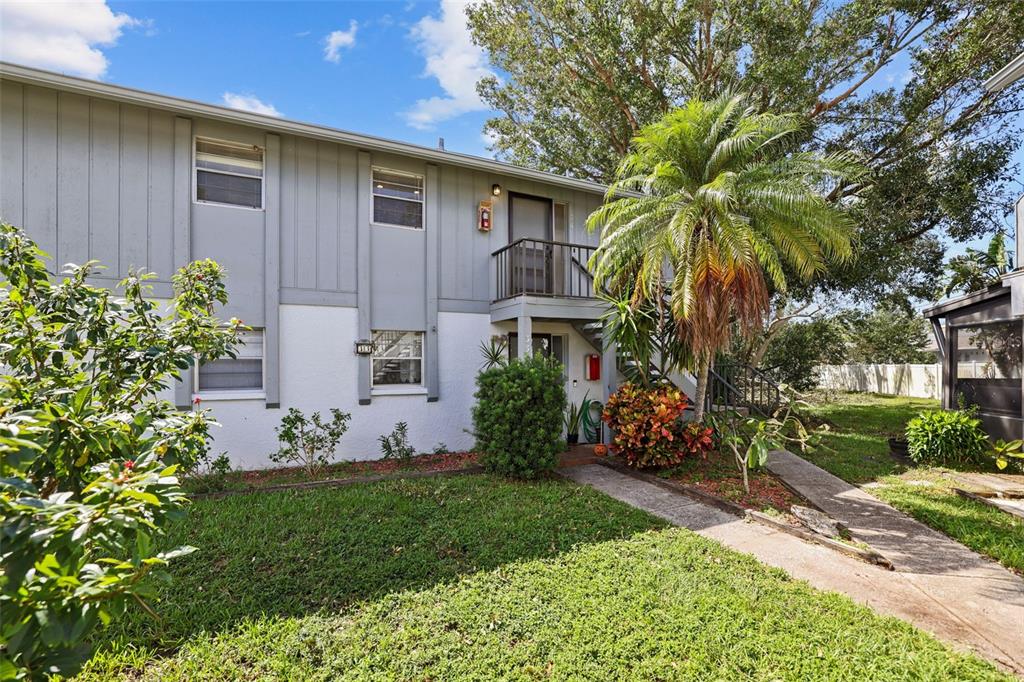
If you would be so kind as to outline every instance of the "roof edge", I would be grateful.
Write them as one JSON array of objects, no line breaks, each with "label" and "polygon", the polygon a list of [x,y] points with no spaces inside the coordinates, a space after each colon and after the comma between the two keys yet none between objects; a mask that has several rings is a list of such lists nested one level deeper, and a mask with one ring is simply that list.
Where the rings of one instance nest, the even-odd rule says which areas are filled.
[{"label": "roof edge", "polygon": [[982,83],[985,90],[991,93],[998,92],[1008,87],[1020,79],[1024,77],[1024,52],[1023,52]]},{"label": "roof edge", "polygon": [[0,80],[8,80],[113,100],[195,116],[256,127],[283,133],[336,142],[367,149],[410,156],[428,161],[485,171],[603,195],[607,192],[607,186],[594,182],[523,167],[513,164],[477,156],[427,147],[315,124],[264,115],[92,80],[81,78],[0,61]]},{"label": "roof edge", "polygon": [[1001,282],[994,284],[983,290],[973,292],[944,302],[923,310],[922,315],[927,318],[943,317],[949,313],[968,306],[1010,294],[1010,290]]}]

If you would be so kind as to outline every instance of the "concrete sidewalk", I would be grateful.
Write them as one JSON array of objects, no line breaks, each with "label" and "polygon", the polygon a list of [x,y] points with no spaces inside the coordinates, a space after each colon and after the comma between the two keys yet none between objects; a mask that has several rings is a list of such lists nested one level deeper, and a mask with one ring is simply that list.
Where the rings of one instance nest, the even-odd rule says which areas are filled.
[{"label": "concrete sidewalk", "polygon": [[955,575],[932,575],[925,581],[917,574],[888,571],[759,524],[746,522],[736,516],[647,482],[636,479],[598,464],[588,464],[560,470],[561,474],[579,483],[589,485],[615,498],[740,551],[748,553],[764,563],[778,567],[818,588],[843,593],[881,613],[899,617],[951,643],[969,648],[1020,675],[1024,675],[1024,581],[1004,571],[1011,579],[1000,579],[997,574],[975,576],[968,579]]}]

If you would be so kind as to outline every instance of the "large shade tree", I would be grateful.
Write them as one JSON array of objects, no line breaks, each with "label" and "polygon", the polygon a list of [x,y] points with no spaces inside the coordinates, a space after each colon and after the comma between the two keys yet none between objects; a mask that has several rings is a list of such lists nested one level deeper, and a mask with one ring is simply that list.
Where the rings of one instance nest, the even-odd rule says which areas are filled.
[{"label": "large shade tree", "polygon": [[744,96],[723,96],[710,101],[696,99],[640,130],[608,189],[608,201],[588,218],[588,228],[601,230],[601,242],[591,261],[596,281],[609,292],[630,291],[638,305],[667,294],[679,337],[691,348],[697,371],[696,412],[702,418],[709,368],[715,353],[728,343],[733,321],[743,330],[755,329],[769,306],[769,288],[785,292],[788,272],[804,282],[825,271],[827,264],[851,258],[851,224],[846,214],[823,197],[834,185],[864,176],[862,167],[845,151],[826,155],[793,149],[804,129],[801,116],[758,113]]},{"label": "large shade tree", "polygon": [[854,209],[861,257],[819,279],[817,289],[872,298],[931,297],[943,270],[943,238],[966,241],[998,230],[1021,186],[1009,160],[1020,143],[1023,81],[998,94],[986,92],[981,83],[1024,49],[1024,0],[475,0],[467,10],[472,35],[498,72],[477,86],[485,103],[499,113],[486,126],[498,156],[538,168],[608,183],[639,129],[693,97],[708,99],[729,88],[748,92],[757,111],[798,112],[806,122],[803,148],[825,152],[846,148],[860,151],[872,171],[872,191],[865,194],[857,181],[838,183],[828,198],[836,204],[857,193],[862,199]]}]

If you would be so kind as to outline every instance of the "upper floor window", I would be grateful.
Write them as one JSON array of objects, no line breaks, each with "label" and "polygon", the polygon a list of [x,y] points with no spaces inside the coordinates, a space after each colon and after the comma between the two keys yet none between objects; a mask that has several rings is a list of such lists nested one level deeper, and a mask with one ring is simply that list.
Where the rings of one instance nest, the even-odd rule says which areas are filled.
[{"label": "upper floor window", "polygon": [[418,229],[423,228],[423,176],[382,169],[374,168],[372,180],[373,210],[373,223]]},{"label": "upper floor window", "polygon": [[200,138],[195,139],[195,184],[197,201],[259,209],[263,208],[264,149],[258,146]]}]

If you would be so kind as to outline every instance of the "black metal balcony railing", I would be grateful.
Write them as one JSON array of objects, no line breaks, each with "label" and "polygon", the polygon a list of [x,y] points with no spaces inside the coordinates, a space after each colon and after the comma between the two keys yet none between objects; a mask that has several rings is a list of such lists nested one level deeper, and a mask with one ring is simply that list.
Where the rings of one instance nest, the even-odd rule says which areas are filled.
[{"label": "black metal balcony railing", "polygon": [[596,247],[587,245],[523,238],[493,252],[496,267],[497,289],[496,301],[522,295],[530,295],[575,298],[594,298],[593,278],[586,266]]}]

